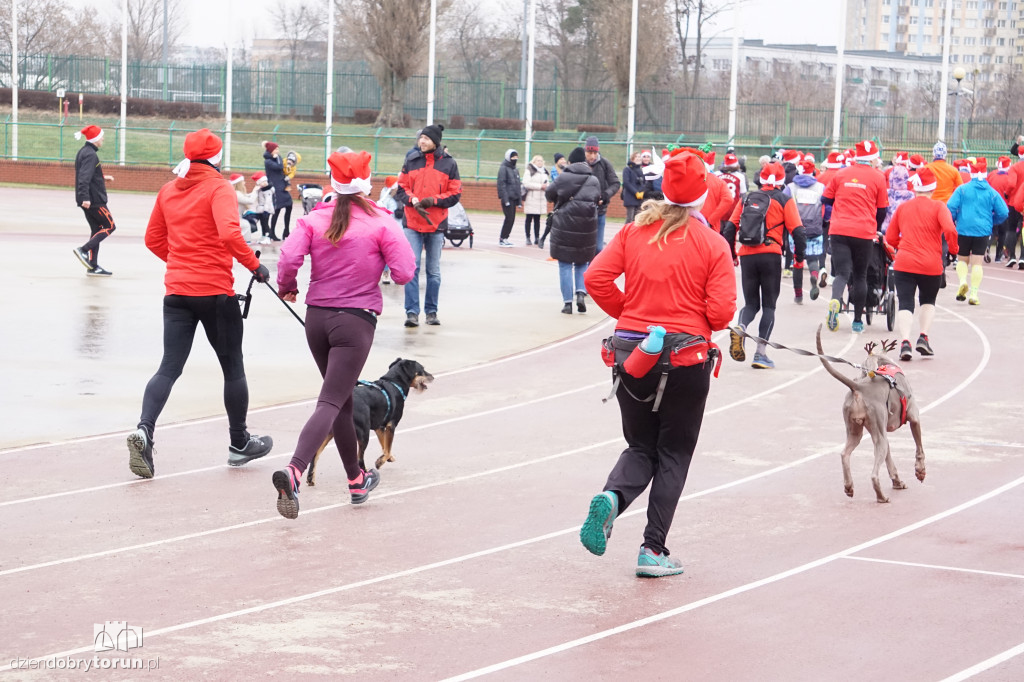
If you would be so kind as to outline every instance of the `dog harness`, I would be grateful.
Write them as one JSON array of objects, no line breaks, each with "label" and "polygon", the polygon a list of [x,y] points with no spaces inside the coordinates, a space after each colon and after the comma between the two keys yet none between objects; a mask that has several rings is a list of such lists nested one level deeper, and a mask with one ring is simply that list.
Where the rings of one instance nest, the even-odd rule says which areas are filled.
[{"label": "dog harness", "polygon": [[907,419],[908,401],[907,397],[899,388],[896,381],[896,377],[904,374],[902,370],[898,365],[892,364],[886,364],[880,366],[873,371],[872,376],[879,376],[884,379],[889,383],[891,390],[895,390],[900,399],[900,426],[907,424]]},{"label": "dog harness", "polygon": [[[384,396],[386,401],[387,409],[384,421],[385,425],[390,421],[392,414],[392,402],[390,396],[383,386],[378,383],[364,380],[359,380],[357,383],[358,385],[374,387],[380,391]],[[389,380],[385,380],[397,389],[403,400],[407,398],[407,394],[399,385],[394,382]]]}]

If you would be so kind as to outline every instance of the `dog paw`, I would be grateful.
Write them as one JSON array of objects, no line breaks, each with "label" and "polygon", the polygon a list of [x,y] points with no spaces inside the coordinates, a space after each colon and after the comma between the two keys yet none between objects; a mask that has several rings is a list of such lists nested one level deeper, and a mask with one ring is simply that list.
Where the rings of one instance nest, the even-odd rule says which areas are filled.
[{"label": "dog paw", "polygon": [[845,487],[845,493],[848,497],[852,498],[854,495],[854,490],[852,486],[847,486],[849,487]]},{"label": "dog paw", "polygon": [[907,485],[899,479],[894,480],[892,485],[893,489],[901,490],[907,488]]},{"label": "dog paw", "polygon": [[311,475],[308,475],[306,481],[307,486],[312,487],[316,486],[315,480],[315,476]]},{"label": "dog paw", "polygon": [[924,469],[919,469],[921,470],[916,470],[916,477],[919,481],[923,482],[925,480],[926,472]]},{"label": "dog paw", "polygon": [[383,463],[387,462],[388,460],[385,456],[381,455],[383,456],[378,457],[375,462],[375,466],[378,470],[382,467]]},{"label": "dog paw", "polygon": [[877,500],[878,503],[888,503],[890,502],[889,498],[885,497],[878,497]]}]

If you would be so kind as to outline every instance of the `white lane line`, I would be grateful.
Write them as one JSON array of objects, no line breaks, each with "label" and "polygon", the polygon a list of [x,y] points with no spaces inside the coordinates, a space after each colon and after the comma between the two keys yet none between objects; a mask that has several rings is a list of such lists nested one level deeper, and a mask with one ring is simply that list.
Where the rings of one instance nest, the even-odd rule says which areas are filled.
[{"label": "white lane line", "polygon": [[1019,303],[1024,303],[1024,300],[1004,295],[999,294],[986,290],[983,294],[985,297],[990,296],[1007,300],[1012,302]]},{"label": "white lane line", "polygon": [[984,277],[985,280],[993,280],[1003,282],[1011,283],[1021,285],[1019,284],[1024,284],[1024,280],[1013,280],[1001,277],[994,276],[987,274]]},{"label": "white lane line", "polygon": [[[561,392],[517,403],[510,404],[484,411],[459,416],[406,428],[399,429],[396,433],[401,434],[432,428],[477,418],[550,400],[558,399],[570,395],[606,385],[608,381],[602,381]],[[0,507],[39,501],[133,485],[152,483],[155,479],[136,479],[107,484],[0,502]],[[226,464],[160,475],[160,480],[222,469],[236,469]],[[293,456],[293,451],[264,457],[261,461],[268,461]],[[334,448],[333,441],[330,446]]]},{"label": "white lane line", "polygon": [[941,565],[937,565],[913,562],[890,560],[869,557],[851,556],[844,557],[844,559],[901,566],[931,569],[1001,577],[1006,577],[1024,580],[1024,574],[1016,574],[964,568]]},{"label": "white lane line", "polygon": [[1024,653],[1024,643],[1014,647],[981,662],[967,669],[946,678],[940,682],[961,682]]},{"label": "white lane line", "polygon": [[[607,318],[587,329],[561,340],[540,346],[529,350],[462,368],[434,374],[435,378],[442,378],[466,372],[479,370],[551,350],[592,335],[606,327],[611,318]],[[136,430],[135,429],[81,437],[17,447],[8,449],[0,449],[0,456],[50,447],[91,442],[110,438],[125,437]],[[315,404],[317,399],[308,399],[283,403],[249,410],[248,415],[258,414],[282,409]],[[181,428],[226,420],[226,416],[221,415],[161,425],[160,430]]]},{"label": "white lane line", "polygon": [[448,678],[443,682],[460,682],[503,670],[559,653],[616,635],[659,622],[690,611],[763,587],[826,565],[834,561],[902,536],[966,510],[1024,484],[1024,477],[1020,477],[996,489],[939,513],[891,532],[833,554],[759,580],[641,619],[522,656]]},{"label": "white lane line", "polygon": [[[282,520],[279,515],[218,528],[70,557],[0,571],[0,577],[19,573],[137,550],[170,544]],[[551,455],[476,473],[390,492],[374,494],[375,499],[407,494],[440,486],[504,472],[541,463],[568,456],[596,448],[622,443],[619,437],[586,445]],[[692,499],[717,492],[745,483],[769,476],[823,456],[827,452],[820,452],[804,458],[728,483],[681,497],[680,501]],[[707,411],[705,417],[733,409],[738,405],[790,385],[800,378],[806,378],[824,369],[819,366],[794,380],[752,396]],[[346,501],[302,510],[303,515],[349,506]],[[646,507],[622,514],[619,518],[646,512]],[[854,341],[852,336],[843,352],[847,351]],[[562,532],[572,532],[573,528]]]}]

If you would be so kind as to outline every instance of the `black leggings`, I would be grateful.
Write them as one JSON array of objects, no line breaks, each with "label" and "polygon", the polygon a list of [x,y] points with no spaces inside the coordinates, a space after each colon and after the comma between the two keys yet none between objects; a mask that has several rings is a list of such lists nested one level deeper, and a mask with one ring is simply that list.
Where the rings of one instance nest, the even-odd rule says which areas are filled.
[{"label": "black leggings", "polygon": [[332,433],[349,480],[358,479],[360,471],[356,436],[353,418],[353,391],[371,348],[375,330],[375,324],[352,313],[310,306],[307,309],[305,330],[309,348],[324,380],[316,407],[300,433],[291,464],[301,472],[305,470],[328,435]]},{"label": "black leggings", "polygon": [[865,308],[867,293],[867,269],[871,257],[874,240],[857,238],[841,235],[830,235],[832,250],[832,263],[835,275],[832,290],[832,299],[843,300],[848,282],[851,287],[851,302],[854,312],[854,320],[860,323]]},{"label": "black leggings", "polygon": [[95,268],[98,264],[98,255],[100,243],[116,229],[111,213],[105,205],[100,206],[92,205],[88,209],[82,208],[90,228],[91,238],[82,246],[82,250],[88,254],[90,262]]},{"label": "black leggings", "polygon": [[511,233],[514,223],[517,205],[510,203],[503,206],[504,220],[502,224],[500,235],[500,240],[507,240]]},{"label": "black leggings", "polygon": [[222,294],[214,296],[191,296],[169,295],[163,298],[163,357],[157,372],[146,385],[139,427],[145,428],[152,437],[156,422],[165,405],[175,381],[181,374],[190,353],[198,324],[202,324],[208,340],[216,354],[224,376],[223,398],[228,418],[231,443],[241,448],[249,439],[246,424],[249,396],[242,355],[243,322],[237,297]]},{"label": "black leggings", "polygon": [[668,554],[665,543],[686,479],[701,427],[709,387],[712,363],[676,368],[669,372],[658,413],[652,411],[653,402],[639,402],[655,392],[662,375],[653,372],[640,380],[621,372],[622,381],[616,395],[620,409],[623,433],[628,446],[621,454],[607,479],[604,490],[618,492],[621,513],[650,485],[644,545],[654,552]]},{"label": "black leggings", "polygon": [[915,289],[918,295],[918,301],[920,305],[935,305],[942,275],[928,275],[899,271],[894,271],[894,284],[898,301],[898,310],[915,311],[914,297]]},{"label": "black leggings", "polygon": [[775,322],[776,305],[781,287],[781,255],[772,253],[757,254],[740,256],[742,290],[745,304],[740,312],[739,321],[740,325],[745,328],[752,322],[760,309],[762,313],[759,328],[759,337],[768,340]]},{"label": "black leggings", "polygon": [[276,208],[271,221],[271,234],[272,236],[276,234],[276,228],[278,221],[278,217],[282,210],[284,211],[284,229],[281,238],[285,239],[289,236],[290,230],[290,219],[292,208],[292,204],[290,203],[287,205],[282,207]]},{"label": "black leggings", "polygon": [[1021,214],[1011,207],[1009,213],[1002,240],[1001,247],[1006,249],[1010,259],[1016,259],[1017,245],[1022,219]]},{"label": "black leggings", "polygon": [[533,224],[533,231],[534,241],[538,241],[540,232],[540,214],[526,214],[525,225],[526,240],[530,239],[531,232],[530,227],[532,221]]}]

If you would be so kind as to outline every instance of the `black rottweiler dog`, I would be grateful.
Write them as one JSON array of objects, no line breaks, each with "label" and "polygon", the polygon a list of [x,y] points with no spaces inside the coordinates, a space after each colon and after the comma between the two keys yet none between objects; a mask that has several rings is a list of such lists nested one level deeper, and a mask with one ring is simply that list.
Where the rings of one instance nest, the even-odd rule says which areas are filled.
[{"label": "black rottweiler dog", "polygon": [[[422,392],[434,378],[418,361],[399,358],[390,364],[387,372],[376,381],[358,384],[353,391],[353,418],[357,440],[359,464],[365,470],[364,456],[371,431],[375,432],[382,448],[382,455],[375,461],[375,467],[379,469],[384,463],[394,461],[391,450],[395,429],[403,416],[405,402],[411,390]],[[317,464],[321,453],[333,437],[331,433],[319,448],[307,472],[307,484],[314,487]]]}]

